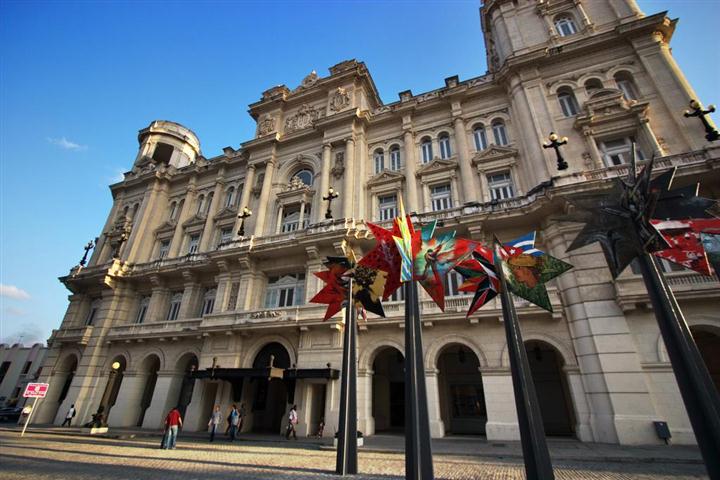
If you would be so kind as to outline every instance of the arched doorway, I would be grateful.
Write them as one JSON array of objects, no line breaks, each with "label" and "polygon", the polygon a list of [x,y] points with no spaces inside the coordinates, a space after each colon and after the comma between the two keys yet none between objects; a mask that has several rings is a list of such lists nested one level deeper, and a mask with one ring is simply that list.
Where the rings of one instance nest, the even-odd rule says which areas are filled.
[{"label": "arched doorway", "polygon": [[177,403],[177,407],[183,419],[185,419],[185,414],[188,406],[191,402],[195,383],[195,378],[190,377],[190,373],[197,370],[199,363],[197,358],[193,353],[189,353],[182,356],[178,362],[177,367],[179,371],[183,372],[182,383],[179,394]]},{"label": "arched doorway", "polygon": [[64,380],[58,379],[63,382],[63,384],[57,402],[59,407],[66,398],[70,387],[74,378],[78,363],[78,358],[74,355],[68,355],[63,362],[59,369],[59,375],[63,375],[65,376]]},{"label": "arched doorway", "polygon": [[716,388],[720,393],[720,335],[706,329],[699,327],[691,327],[691,332],[693,337]]},{"label": "arched doorway", "polygon": [[[289,388],[295,388],[282,379],[276,378],[269,378],[253,378],[251,382],[255,384],[252,399],[252,413],[253,417],[252,426],[253,432],[261,432],[280,433],[282,421],[287,410]],[[264,346],[256,356],[253,363],[253,368],[264,368],[270,366],[287,369],[291,367],[290,357],[284,346],[274,341]]]},{"label": "arched doorway", "polygon": [[142,396],[140,402],[140,412],[135,426],[142,427],[146,412],[151,404],[158,376],[157,373],[160,368],[160,359],[155,355],[150,355],[144,360],[140,370],[141,375],[146,377]]},{"label": "arched doorway", "polygon": [[120,389],[127,364],[124,356],[120,355],[114,358],[110,363],[110,369],[105,389],[97,412],[103,414],[104,422],[106,425],[111,409],[115,404],[117,399],[118,393]]},{"label": "arched doorway", "polygon": [[404,372],[404,355],[394,347],[385,347],[377,354],[373,363],[372,394],[372,414],[374,419],[376,432],[403,432],[405,423],[405,395]]},{"label": "arched doorway", "polygon": [[487,414],[479,360],[472,350],[462,344],[452,344],[443,348],[437,362],[438,374],[438,384],[441,415],[447,434],[475,434],[484,435],[487,421]]},{"label": "arched doorway", "polygon": [[546,436],[572,436],[574,432],[575,418],[572,408],[571,399],[565,376],[562,369],[564,363],[561,354],[552,346],[542,341],[527,341],[525,345],[532,376],[536,390]]}]

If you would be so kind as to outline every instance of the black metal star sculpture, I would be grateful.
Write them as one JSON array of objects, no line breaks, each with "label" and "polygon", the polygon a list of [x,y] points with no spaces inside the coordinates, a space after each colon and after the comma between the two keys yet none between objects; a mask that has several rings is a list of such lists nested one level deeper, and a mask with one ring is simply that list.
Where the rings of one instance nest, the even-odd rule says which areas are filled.
[{"label": "black metal star sculpture", "polygon": [[696,346],[678,303],[660,271],[654,252],[670,248],[667,242],[650,223],[650,219],[675,219],[706,218],[716,202],[697,196],[698,186],[670,190],[675,168],[651,180],[653,160],[649,161],[640,173],[636,175],[635,149],[633,144],[632,158],[627,179],[616,179],[612,188],[604,193],[580,197],[569,201],[580,210],[567,216],[564,220],[586,223],[584,227],[569,247],[570,251],[598,241],[601,245],[613,277],[617,277],[630,262],[637,259],[689,418],[711,479],[720,479],[720,411],[720,397]]}]

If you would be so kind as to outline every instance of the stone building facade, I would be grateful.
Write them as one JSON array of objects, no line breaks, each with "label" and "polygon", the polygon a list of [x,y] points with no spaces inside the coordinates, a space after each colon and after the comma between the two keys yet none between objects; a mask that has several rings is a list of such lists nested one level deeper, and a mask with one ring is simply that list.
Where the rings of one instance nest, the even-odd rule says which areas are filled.
[{"label": "stone building facade", "polygon": [[[294,90],[282,85],[267,90],[248,110],[257,123],[256,137],[209,159],[202,154],[196,134],[175,122],[155,121],[139,132],[139,153],[124,180],[111,186],[114,203],[88,266],[61,279],[73,295],[61,326],[52,337],[43,375],[52,387],[34,421],[58,423],[71,402],[83,422],[102,405],[111,426],[159,427],[167,409],[179,403],[188,429],[203,430],[213,404],[245,403],[248,414],[243,430],[280,432],[292,402],[300,408],[299,434],[314,433],[322,418],[331,436],[337,423],[342,316],[322,322],[324,307],[307,303],[321,286],[315,275],[325,258],[349,246],[361,255],[373,246],[364,220],[387,224],[397,214],[399,195],[418,223],[436,219],[459,235],[486,241],[494,234],[504,240],[537,229],[539,248],[576,266],[549,285],[553,314],[516,300],[548,434],[589,441],[631,444],[659,442],[652,422],[667,420],[676,443],[693,443],[693,437],[641,278],[629,268],[614,281],[597,245],[565,253],[579,226],[555,221],[571,195],[607,187],[611,178],[626,173],[631,142],[637,142],[640,158],[655,156],[658,170],[678,166],[677,182],[684,185],[703,179],[703,195],[718,198],[720,191],[720,148],[707,142],[698,120],[681,116],[695,94],[672,57],[669,44],[677,22],[662,14],[644,15],[633,0],[488,0],[479,9],[490,71],[472,79],[447,78],[443,87],[419,95],[403,90],[395,103],[383,104],[366,65],[353,59],[336,64],[324,78],[313,72]],[[448,277],[446,311],[442,313],[428,297],[421,297],[426,377],[433,437],[462,433],[485,434],[489,440],[519,438],[499,300],[466,319],[469,297],[458,292],[458,277]],[[366,434],[403,430],[403,303],[399,294],[385,304],[386,318],[369,318],[359,324],[358,387],[359,429]],[[668,277],[715,378],[719,375],[720,291],[716,280],[668,266]],[[554,153],[541,146],[551,130],[570,139],[563,150],[570,169],[557,171]],[[331,186],[341,195],[331,203],[332,219],[327,219],[324,197]],[[237,217],[245,206],[253,213],[243,221]]]},{"label": "stone building facade", "polygon": [[22,395],[27,384],[36,380],[40,375],[44,360],[48,350],[44,345],[39,343],[26,347],[19,343],[10,346],[0,343],[0,407],[23,406],[27,401]]}]

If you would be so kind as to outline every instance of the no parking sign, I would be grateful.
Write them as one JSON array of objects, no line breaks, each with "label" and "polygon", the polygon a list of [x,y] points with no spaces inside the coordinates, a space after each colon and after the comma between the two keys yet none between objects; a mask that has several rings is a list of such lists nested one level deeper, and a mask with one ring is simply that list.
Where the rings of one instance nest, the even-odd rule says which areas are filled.
[{"label": "no parking sign", "polygon": [[49,387],[49,383],[28,383],[22,397],[29,398],[45,398],[47,392]]}]

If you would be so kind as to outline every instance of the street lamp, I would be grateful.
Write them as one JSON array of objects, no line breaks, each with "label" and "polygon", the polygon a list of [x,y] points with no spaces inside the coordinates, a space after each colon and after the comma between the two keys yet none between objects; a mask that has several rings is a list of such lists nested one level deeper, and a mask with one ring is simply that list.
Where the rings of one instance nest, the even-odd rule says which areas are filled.
[{"label": "street lamp", "polygon": [[563,136],[561,140],[555,132],[551,132],[548,138],[549,143],[543,144],[543,148],[547,149],[552,148],[555,150],[557,158],[557,166],[558,170],[564,170],[568,168],[568,163],[564,159],[560,151],[560,146],[568,144],[568,138]]},{"label": "street lamp", "polygon": [[84,267],[86,263],[88,254],[90,250],[94,248],[96,245],[98,238],[97,238],[93,241],[94,240],[89,241],[87,245],[84,248],[84,254],[82,258],[79,263],[80,267]]},{"label": "street lamp", "polygon": [[701,103],[696,100],[691,100],[690,103],[691,110],[687,110],[683,113],[685,117],[699,117],[706,131],[706,139],[711,142],[720,139],[720,134],[710,123],[707,117],[708,113],[713,113],[716,109],[714,105],[709,105],[706,111],[704,110]]},{"label": "street lamp", "polygon": [[331,209],[332,200],[338,197],[339,193],[334,190],[333,187],[330,187],[327,196],[323,197],[323,200],[328,201],[328,205],[327,210],[325,214],[325,218],[328,219],[333,219]]},{"label": "street lamp", "polygon": [[245,219],[251,216],[252,216],[252,212],[247,206],[243,208],[242,213],[237,216],[241,219],[238,235],[243,238],[245,234],[244,229],[244,225]]}]

